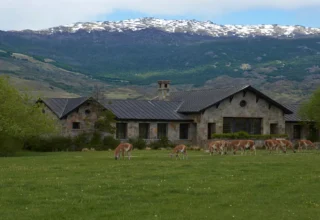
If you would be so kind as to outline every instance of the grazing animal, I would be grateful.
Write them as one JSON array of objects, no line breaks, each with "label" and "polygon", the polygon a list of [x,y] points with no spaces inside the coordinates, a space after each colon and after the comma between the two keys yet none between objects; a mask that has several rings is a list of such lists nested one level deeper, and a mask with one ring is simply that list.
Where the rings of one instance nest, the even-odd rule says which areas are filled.
[{"label": "grazing animal", "polygon": [[277,150],[280,146],[280,144],[278,140],[270,139],[264,141],[264,145],[266,148],[267,151],[268,149],[270,154],[272,150]]},{"label": "grazing animal", "polygon": [[277,140],[279,144],[278,148],[279,147],[281,147],[284,153],[286,153],[287,148],[291,148],[295,154],[296,152],[291,141],[285,140]]},{"label": "grazing animal", "polygon": [[252,153],[253,151],[256,156],[256,151],[255,142],[252,140],[234,140],[230,142],[230,146],[231,146],[233,150],[233,154],[236,154],[236,151],[239,149],[241,149],[241,154],[245,153],[246,148],[247,149],[251,149],[250,150]]},{"label": "grazing animal", "polygon": [[299,140],[297,141],[298,145],[298,151],[301,151],[304,146],[307,151],[308,146],[309,147],[313,147],[311,148],[316,149],[316,145],[309,140]]},{"label": "grazing animal", "polygon": [[115,160],[120,159],[120,153],[122,153],[122,156],[124,160],[124,153],[127,152],[128,158],[130,161],[131,154],[132,148],[133,150],[133,145],[129,143],[120,143],[115,150],[114,154],[115,158]]},{"label": "grazing animal", "polygon": [[220,154],[223,155],[221,154],[226,154],[225,148],[227,147],[227,141],[221,140],[216,140],[218,141],[213,141],[208,143],[208,148],[210,155],[213,155],[214,150],[215,151]]},{"label": "grazing animal", "polygon": [[82,152],[85,152],[90,151],[88,148],[82,148]]},{"label": "grazing animal", "polygon": [[183,160],[186,156],[186,159],[188,159],[187,154],[187,147],[185,145],[182,144],[178,145],[174,148],[170,154],[171,159],[173,156],[173,154],[176,154],[176,160],[179,156],[179,159],[181,159],[179,153],[182,153],[183,155]]}]

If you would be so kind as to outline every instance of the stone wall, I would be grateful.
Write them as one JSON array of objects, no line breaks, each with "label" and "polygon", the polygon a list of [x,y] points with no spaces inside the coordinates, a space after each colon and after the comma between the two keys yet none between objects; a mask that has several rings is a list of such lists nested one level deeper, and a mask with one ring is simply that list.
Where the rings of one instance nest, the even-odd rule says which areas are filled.
[{"label": "stone wall", "polygon": [[181,140],[179,139],[180,129],[180,122],[165,122],[143,121],[119,121],[119,123],[127,123],[127,139],[121,141],[126,141],[131,138],[138,138],[139,136],[139,123],[149,123],[149,139],[145,140],[149,143],[158,140],[157,133],[158,133],[158,129],[157,124],[160,123],[167,123],[168,125],[167,129],[168,139],[173,142],[177,144],[183,143],[186,144],[190,144],[196,141],[196,128],[195,124],[190,123],[189,134],[189,139],[187,140]]},{"label": "stone wall", "polygon": [[[44,107],[45,113],[51,115],[57,119],[62,127],[61,130],[61,134],[64,136],[75,136],[80,134],[81,133],[86,132],[90,132],[94,131],[94,125],[97,120],[97,112],[101,111],[102,109],[100,105],[93,101],[88,100],[90,101],[88,101],[84,103],[65,117],[61,119],[58,118],[48,107]],[[80,129],[73,129],[73,123],[75,122],[79,122],[80,124]]]},{"label": "stone wall", "polygon": [[307,138],[309,135],[309,131],[310,131],[308,126],[306,125],[302,125],[297,122],[298,123],[287,122],[285,125],[285,132],[288,136],[289,139],[292,140],[294,139],[293,134],[294,136],[294,125],[301,125],[301,139],[307,139]]},{"label": "stone wall", "polygon": [[[249,91],[244,96],[243,92],[234,95],[233,99],[228,99],[220,103],[218,107],[214,106],[207,109],[204,113],[197,115],[193,115],[194,121],[198,123],[197,126],[197,140],[200,146],[204,146],[208,141],[208,123],[216,123],[216,133],[223,133],[223,117],[232,117],[255,118],[262,118],[262,127],[261,134],[270,134],[270,124],[274,123],[278,124],[278,134],[285,134],[285,123],[283,111],[272,105],[269,109],[269,103],[261,98],[257,101],[255,94]],[[245,107],[241,107],[239,103],[244,99],[247,103]]]}]

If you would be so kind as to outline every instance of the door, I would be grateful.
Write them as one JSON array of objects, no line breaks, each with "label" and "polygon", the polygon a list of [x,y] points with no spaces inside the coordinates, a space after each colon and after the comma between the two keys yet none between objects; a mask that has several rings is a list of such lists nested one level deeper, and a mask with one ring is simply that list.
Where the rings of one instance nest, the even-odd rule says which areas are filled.
[{"label": "door", "polygon": [[293,128],[293,139],[301,139],[301,125],[294,125]]}]

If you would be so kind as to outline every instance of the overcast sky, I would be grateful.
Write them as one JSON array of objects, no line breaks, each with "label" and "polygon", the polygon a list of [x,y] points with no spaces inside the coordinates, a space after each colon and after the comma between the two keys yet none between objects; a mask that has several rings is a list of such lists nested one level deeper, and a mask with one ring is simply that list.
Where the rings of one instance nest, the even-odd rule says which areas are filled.
[{"label": "overcast sky", "polygon": [[208,20],[221,24],[287,24],[291,25],[295,24],[316,27],[320,27],[320,0],[160,0],[73,0],[0,0],[0,30],[40,29],[82,21],[113,20],[119,20],[142,17],[153,17],[171,19],[185,19]]}]

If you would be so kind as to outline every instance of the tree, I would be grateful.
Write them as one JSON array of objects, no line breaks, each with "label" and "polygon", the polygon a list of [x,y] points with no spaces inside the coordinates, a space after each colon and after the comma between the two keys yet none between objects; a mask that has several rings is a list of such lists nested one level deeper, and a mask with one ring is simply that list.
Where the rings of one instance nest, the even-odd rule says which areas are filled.
[{"label": "tree", "polygon": [[303,103],[300,109],[299,110],[299,115],[303,121],[312,122],[312,121],[316,123],[317,124],[315,124],[318,129],[320,129],[320,88],[318,88],[311,96],[309,100]]},{"label": "tree", "polygon": [[99,101],[104,101],[105,99],[106,98],[104,93],[105,93],[104,89],[100,86],[97,84],[95,84],[93,88],[92,95],[92,96],[96,101],[101,102]]},{"label": "tree", "polygon": [[46,115],[42,113],[42,106],[39,104],[34,104],[31,99],[28,95],[21,93],[10,85],[6,77],[0,77],[0,148],[0,155],[5,156],[15,151],[18,142],[21,143],[29,137],[52,134],[58,131],[56,124],[53,118],[51,118]]},{"label": "tree", "polygon": [[104,110],[106,111],[102,111],[99,115],[98,113],[98,119],[95,123],[95,129],[96,129],[101,132],[108,132],[106,133],[114,134],[116,129],[114,126],[115,122],[116,123],[115,116],[111,111],[107,110]]}]

